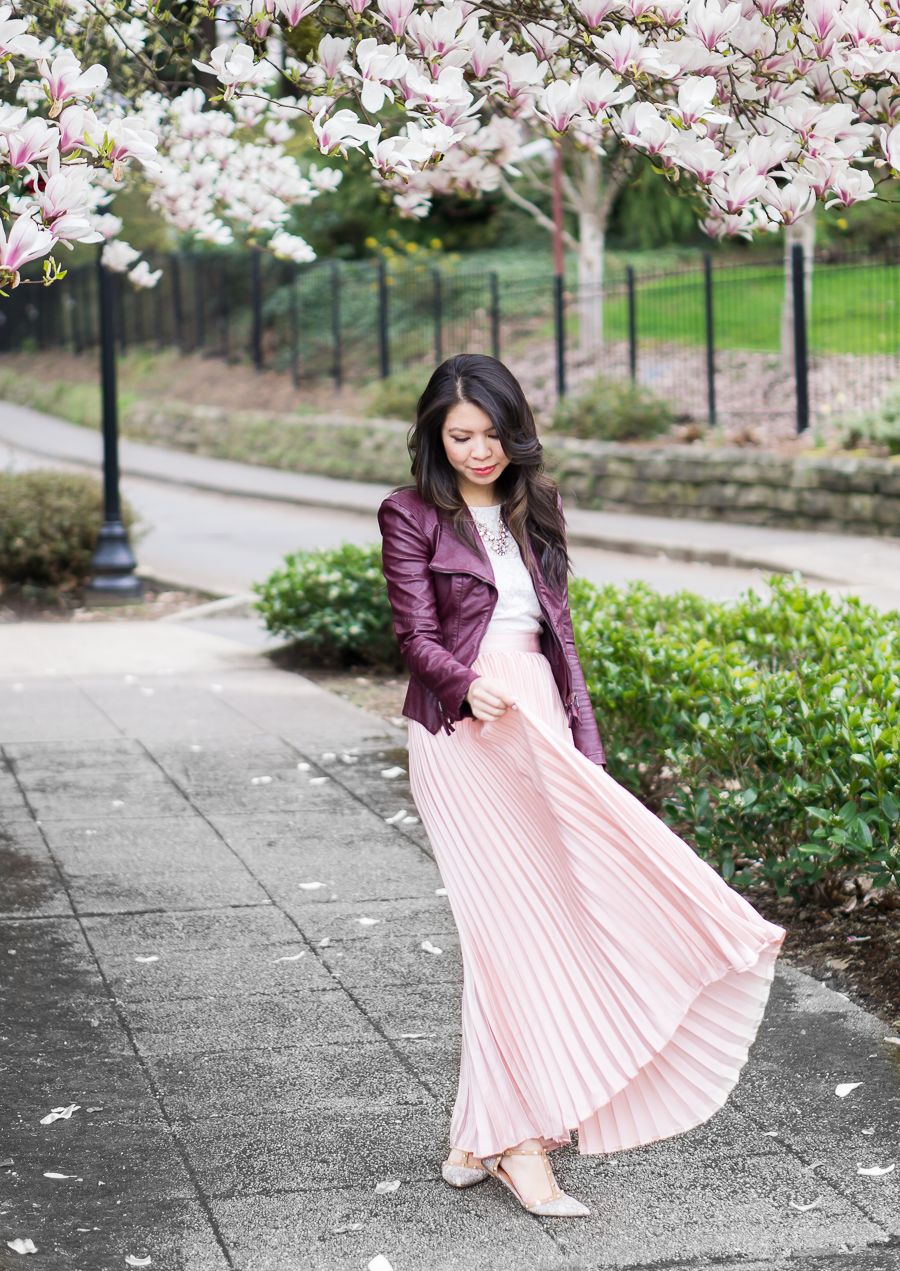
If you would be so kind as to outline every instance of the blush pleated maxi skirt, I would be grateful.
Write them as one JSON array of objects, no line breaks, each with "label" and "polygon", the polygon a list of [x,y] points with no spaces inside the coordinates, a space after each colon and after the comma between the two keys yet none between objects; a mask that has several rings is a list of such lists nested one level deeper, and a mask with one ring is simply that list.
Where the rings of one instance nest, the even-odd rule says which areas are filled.
[{"label": "blush pleated maxi skirt", "polygon": [[576,1130],[580,1154],[611,1153],[670,1137],[703,1123],[724,1104],[745,1063],[763,1015],[785,930],[767,920],[657,817],[576,747],[549,662],[540,651],[536,634],[489,633],[472,668],[505,684],[517,701],[497,722],[463,718],[450,735],[409,720],[409,775],[414,800],[430,841],[459,934],[463,970],[461,1063],[448,1143],[482,1157],[535,1137],[550,1149],[569,1143]]}]

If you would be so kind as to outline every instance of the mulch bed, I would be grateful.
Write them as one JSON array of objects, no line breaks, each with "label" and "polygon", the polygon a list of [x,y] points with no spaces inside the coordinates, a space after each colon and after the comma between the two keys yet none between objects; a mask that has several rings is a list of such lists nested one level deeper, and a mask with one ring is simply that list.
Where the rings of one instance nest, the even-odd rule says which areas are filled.
[{"label": "mulch bed", "polygon": [[[777,896],[771,886],[761,885],[746,896],[764,917],[784,927],[788,933],[782,951],[783,960],[823,982],[884,1021],[889,1030],[900,1033],[900,895],[895,908],[886,908],[883,900],[878,904],[857,903],[854,908],[829,908],[812,903],[800,904]],[[278,651],[278,663],[299,671],[325,688],[393,722],[402,724],[400,713],[407,679],[361,667],[344,670],[327,670],[297,665],[286,648]]]},{"label": "mulch bed", "polygon": [[205,603],[211,598],[208,594],[190,590],[175,590],[145,580],[143,599],[135,603],[96,606],[86,603],[85,594],[81,587],[50,590],[26,589],[15,587],[0,587],[0,623],[33,622],[88,622],[134,620],[152,620]]}]

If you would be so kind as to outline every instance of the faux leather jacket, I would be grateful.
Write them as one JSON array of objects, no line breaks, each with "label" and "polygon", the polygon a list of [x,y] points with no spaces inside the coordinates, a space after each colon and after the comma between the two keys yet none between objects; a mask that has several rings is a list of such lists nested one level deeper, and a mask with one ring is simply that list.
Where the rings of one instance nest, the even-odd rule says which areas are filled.
[{"label": "faux leather jacket", "polygon": [[[449,515],[422,500],[414,485],[393,491],[379,506],[378,521],[382,536],[383,570],[401,654],[411,674],[402,713],[435,733],[441,728],[452,734],[454,722],[474,714],[464,695],[478,674],[471,669],[498,597],[491,561],[479,538],[477,554],[457,538]],[[574,640],[567,590],[561,595],[550,588],[539,571],[535,586],[542,613],[541,649],[551,665],[577,748],[596,764],[605,764],[605,756]]]}]

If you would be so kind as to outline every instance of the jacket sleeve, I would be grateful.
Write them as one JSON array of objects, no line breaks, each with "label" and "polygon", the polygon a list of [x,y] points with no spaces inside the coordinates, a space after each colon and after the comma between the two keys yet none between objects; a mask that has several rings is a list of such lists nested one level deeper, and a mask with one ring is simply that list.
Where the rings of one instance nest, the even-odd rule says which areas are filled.
[{"label": "jacket sleeve", "polygon": [[[576,647],[568,596],[568,580],[566,580],[566,595],[562,611],[565,649],[571,672],[573,691],[577,700],[577,713],[571,724],[575,745],[588,758],[598,765],[606,765],[605,753],[592,705],[588,693],[582,666]],[[563,511],[561,495],[557,494],[559,507]]]},{"label": "jacket sleeve", "polygon": [[[431,554],[427,538],[413,517],[389,498],[379,508],[378,521],[382,536],[382,562],[394,627],[402,657],[408,668],[437,697],[445,721],[459,719],[466,713],[464,699],[470,685],[479,674],[455,658],[444,646],[429,562]],[[452,731],[445,722],[445,731]]]}]

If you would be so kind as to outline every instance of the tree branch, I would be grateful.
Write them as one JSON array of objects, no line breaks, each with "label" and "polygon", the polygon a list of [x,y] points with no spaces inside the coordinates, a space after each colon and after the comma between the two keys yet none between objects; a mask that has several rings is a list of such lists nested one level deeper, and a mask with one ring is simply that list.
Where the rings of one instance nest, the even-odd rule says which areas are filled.
[{"label": "tree branch", "polygon": [[[529,213],[539,224],[550,232],[555,232],[555,227],[552,218],[547,216],[539,207],[516,191],[503,172],[500,171],[500,187],[504,194],[513,203]],[[572,250],[577,250],[578,246],[577,242],[569,232],[563,228],[563,242]]]}]

